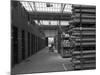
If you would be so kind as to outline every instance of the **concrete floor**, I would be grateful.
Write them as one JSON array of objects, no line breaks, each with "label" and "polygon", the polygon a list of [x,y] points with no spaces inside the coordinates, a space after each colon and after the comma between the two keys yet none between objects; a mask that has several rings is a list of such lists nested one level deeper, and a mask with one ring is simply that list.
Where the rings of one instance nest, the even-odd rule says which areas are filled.
[{"label": "concrete floor", "polygon": [[23,74],[23,73],[27,74],[30,73],[45,72],[52,72],[63,71],[67,71],[71,69],[71,61],[70,63],[71,58],[62,58],[56,51],[54,52],[49,52],[48,48],[45,48],[36,54],[32,56],[26,60],[19,64],[14,67],[16,68],[13,68],[12,73]]}]

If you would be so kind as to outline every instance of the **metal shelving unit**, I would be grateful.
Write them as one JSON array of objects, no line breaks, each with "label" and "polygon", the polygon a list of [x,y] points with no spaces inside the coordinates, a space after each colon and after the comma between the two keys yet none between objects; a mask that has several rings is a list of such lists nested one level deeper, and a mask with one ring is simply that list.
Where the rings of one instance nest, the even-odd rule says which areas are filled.
[{"label": "metal shelving unit", "polygon": [[95,36],[96,38],[96,32],[95,34],[96,30],[95,17],[95,13],[96,7],[94,6],[76,5],[73,5],[73,17],[72,15],[73,20],[70,22],[72,25],[72,27],[68,30],[70,31],[68,31],[71,37],[71,40],[72,38],[75,42],[75,47],[73,51],[72,52],[72,59],[74,70],[80,70],[91,69],[95,69],[96,67],[96,47],[95,49],[96,45],[96,41]]}]

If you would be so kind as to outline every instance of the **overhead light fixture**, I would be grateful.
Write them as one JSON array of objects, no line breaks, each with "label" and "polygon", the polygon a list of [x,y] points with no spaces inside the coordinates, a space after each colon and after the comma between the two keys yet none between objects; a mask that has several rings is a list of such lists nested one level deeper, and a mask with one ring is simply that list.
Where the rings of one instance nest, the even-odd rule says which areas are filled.
[{"label": "overhead light fixture", "polygon": [[46,6],[49,7],[53,7],[53,5],[49,3],[46,3]]}]

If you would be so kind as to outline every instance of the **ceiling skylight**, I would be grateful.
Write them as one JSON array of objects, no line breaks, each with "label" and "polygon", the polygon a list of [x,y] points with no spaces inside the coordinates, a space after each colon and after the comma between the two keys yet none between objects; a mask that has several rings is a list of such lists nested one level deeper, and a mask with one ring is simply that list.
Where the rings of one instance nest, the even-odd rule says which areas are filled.
[{"label": "ceiling skylight", "polygon": [[[35,23],[39,25],[59,25],[59,21],[49,20],[39,20],[41,21],[35,20]],[[65,25],[65,26],[69,25],[69,22],[67,21],[60,21],[60,25]]]},{"label": "ceiling skylight", "polygon": [[72,5],[68,4],[66,4],[60,3],[62,4],[58,3],[54,3],[40,2],[35,2],[29,1],[31,2],[27,1],[21,1],[22,7],[23,5],[25,9],[29,12],[49,12],[53,13],[51,12],[56,13],[66,13],[70,12],[71,14],[72,10]]}]

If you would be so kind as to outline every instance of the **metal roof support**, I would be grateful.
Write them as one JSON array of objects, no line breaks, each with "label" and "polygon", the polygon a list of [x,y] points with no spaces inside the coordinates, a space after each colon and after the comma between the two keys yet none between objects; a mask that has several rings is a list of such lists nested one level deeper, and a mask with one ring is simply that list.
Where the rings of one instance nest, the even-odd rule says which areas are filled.
[{"label": "metal roof support", "polygon": [[31,4],[30,3],[29,1],[28,3],[34,13],[34,9],[33,9]]},{"label": "metal roof support", "polygon": [[[63,12],[66,5],[67,4],[62,5],[64,4],[61,4],[61,18],[63,13]],[[61,27],[61,20],[59,20],[58,23],[59,29],[60,27],[61,32],[63,32],[62,28]]]},{"label": "metal roof support", "polygon": [[35,4],[35,2],[33,2],[35,13],[37,10]]},{"label": "metal roof support", "polygon": [[62,14],[65,8],[66,4],[61,4],[61,12]]},{"label": "metal roof support", "polygon": [[41,22],[41,20],[39,20],[39,24],[42,25]]}]

